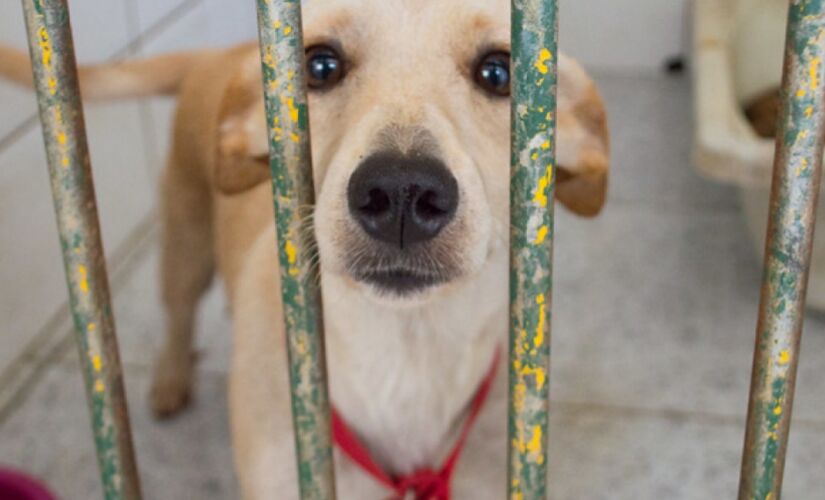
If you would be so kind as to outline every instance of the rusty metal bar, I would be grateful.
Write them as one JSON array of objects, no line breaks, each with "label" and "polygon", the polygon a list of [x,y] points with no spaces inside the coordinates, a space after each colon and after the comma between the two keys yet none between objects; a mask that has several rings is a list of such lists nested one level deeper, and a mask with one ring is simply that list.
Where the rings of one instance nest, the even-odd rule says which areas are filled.
[{"label": "rusty metal bar", "polygon": [[92,420],[92,426],[102,478],[104,497],[110,500],[135,500],[141,497],[119,357],[104,254],[101,240],[92,174],[86,136],[68,8],[66,0],[23,0],[30,52],[48,162],[55,208],[76,335]]},{"label": "rusty metal bar", "polygon": [[751,392],[739,495],[740,500],[779,500],[789,433],[815,221],[815,213],[820,183],[825,133],[825,78],[823,60],[825,53],[825,0],[792,0],[790,4],[782,95],[783,104],[777,141],[760,310],[756,339]]},{"label": "rusty metal bar", "polygon": [[301,4],[299,0],[257,0],[259,32],[265,99],[270,140],[270,158],[280,259],[281,281],[285,323],[288,341],[289,369],[300,493],[302,499],[331,499],[335,497],[329,401],[324,348],[322,306],[317,266],[312,266],[314,244],[312,232],[306,229],[309,215],[306,208],[314,206],[314,195],[302,33]]},{"label": "rusty metal bar", "polygon": [[511,215],[510,327],[508,497],[514,500],[547,498],[547,437],[549,406],[550,322],[552,277],[554,180],[556,140],[556,106],[558,18],[557,0],[512,0],[512,66],[514,75],[512,92]]}]

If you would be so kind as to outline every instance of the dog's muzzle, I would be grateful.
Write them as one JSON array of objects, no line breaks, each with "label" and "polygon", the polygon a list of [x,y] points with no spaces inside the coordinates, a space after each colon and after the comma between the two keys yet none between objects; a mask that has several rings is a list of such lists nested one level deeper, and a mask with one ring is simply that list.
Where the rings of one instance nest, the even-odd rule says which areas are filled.
[{"label": "dog's muzzle", "polygon": [[404,155],[392,152],[375,153],[363,161],[350,178],[347,194],[350,214],[368,237],[367,248],[361,249],[366,255],[353,260],[350,268],[356,278],[392,292],[404,293],[434,285],[446,280],[449,274],[433,255],[432,243],[454,219],[459,201],[459,191],[456,179],[443,163],[434,157],[422,154]]}]

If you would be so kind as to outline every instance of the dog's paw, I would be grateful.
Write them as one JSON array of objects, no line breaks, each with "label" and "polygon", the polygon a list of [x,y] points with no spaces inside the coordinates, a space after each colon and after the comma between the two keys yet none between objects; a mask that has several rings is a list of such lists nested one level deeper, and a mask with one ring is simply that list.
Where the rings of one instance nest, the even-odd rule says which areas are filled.
[{"label": "dog's paw", "polygon": [[150,407],[156,418],[163,419],[171,417],[187,407],[190,403],[193,381],[194,361],[192,356],[185,361],[172,359],[168,356],[161,356],[155,368],[150,395]]}]

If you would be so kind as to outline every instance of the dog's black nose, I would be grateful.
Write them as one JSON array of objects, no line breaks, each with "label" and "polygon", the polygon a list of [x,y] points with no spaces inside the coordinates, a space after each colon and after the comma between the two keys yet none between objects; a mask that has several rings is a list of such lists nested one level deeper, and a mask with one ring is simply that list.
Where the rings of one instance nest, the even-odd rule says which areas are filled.
[{"label": "dog's black nose", "polygon": [[433,239],[454,217],[459,199],[457,181],[442,162],[430,156],[404,156],[392,153],[376,153],[363,161],[350,178],[348,189],[348,203],[351,214],[371,237],[403,249],[412,245]]}]

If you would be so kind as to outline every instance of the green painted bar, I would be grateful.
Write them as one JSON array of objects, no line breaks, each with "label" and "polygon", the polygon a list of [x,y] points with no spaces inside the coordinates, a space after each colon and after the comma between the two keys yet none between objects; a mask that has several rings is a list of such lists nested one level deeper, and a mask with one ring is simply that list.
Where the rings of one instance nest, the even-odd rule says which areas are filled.
[{"label": "green painted bar", "polygon": [[556,0],[512,0],[512,64],[514,76],[512,93],[511,224],[509,413],[508,496],[514,500],[547,498],[547,439],[549,404],[550,335],[553,240],[554,233],[553,212],[555,179],[557,54],[558,17]]},{"label": "green painted bar", "polygon": [[270,151],[274,201],[277,226],[285,323],[288,340],[289,368],[300,490],[302,499],[331,499],[335,497],[329,401],[324,348],[322,307],[317,266],[313,266],[315,244],[308,226],[311,207],[315,205],[307,105],[300,0],[257,0],[260,44],[267,118],[270,131]]},{"label": "green painted bar", "polygon": [[825,128],[825,16],[825,0],[791,0],[782,94],[783,100],[777,143],[759,320],[757,328],[751,393],[739,496],[740,500],[780,500],[789,433],[815,221],[815,212],[820,184]]},{"label": "green painted bar", "polygon": [[133,500],[141,498],[139,481],[132,442],[103,249],[101,240],[90,161],[86,138],[68,8],[66,0],[23,0],[28,37],[60,238],[77,341],[92,419],[93,433],[102,476],[104,497],[110,500]]}]

